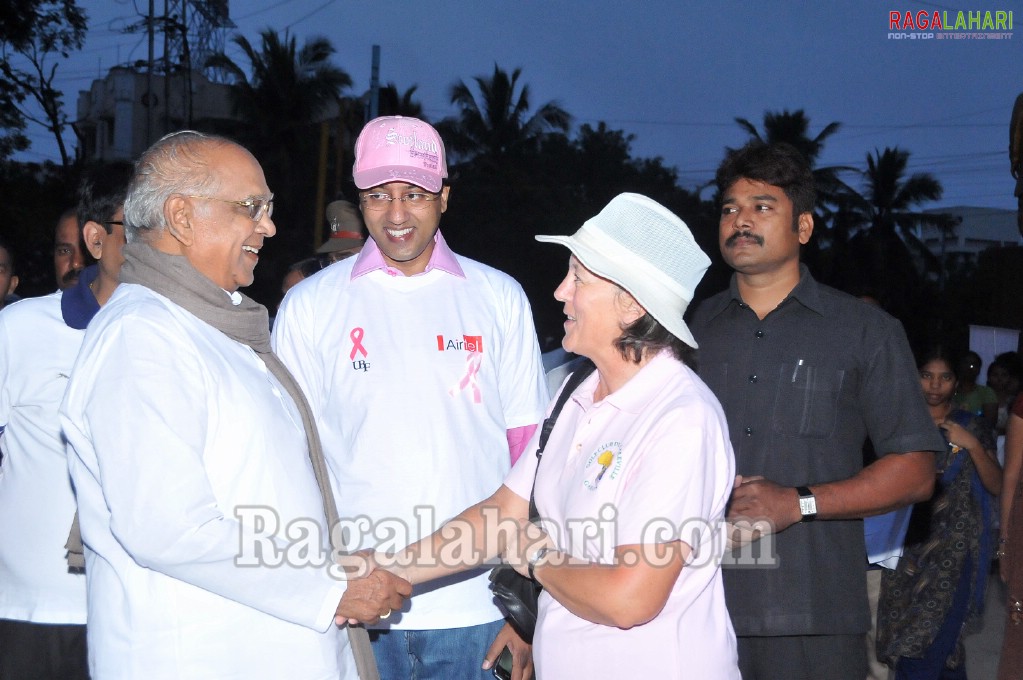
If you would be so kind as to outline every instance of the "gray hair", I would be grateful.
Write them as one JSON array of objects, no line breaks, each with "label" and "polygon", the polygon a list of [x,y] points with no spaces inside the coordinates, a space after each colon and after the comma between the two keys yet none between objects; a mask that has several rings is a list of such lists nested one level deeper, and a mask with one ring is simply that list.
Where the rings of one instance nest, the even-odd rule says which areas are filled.
[{"label": "gray hair", "polygon": [[217,182],[210,168],[205,152],[221,145],[235,143],[225,138],[189,130],[167,134],[144,152],[137,162],[124,204],[124,215],[126,238],[128,242],[136,242],[163,231],[167,226],[163,212],[166,201],[172,194],[205,195],[217,190]]}]

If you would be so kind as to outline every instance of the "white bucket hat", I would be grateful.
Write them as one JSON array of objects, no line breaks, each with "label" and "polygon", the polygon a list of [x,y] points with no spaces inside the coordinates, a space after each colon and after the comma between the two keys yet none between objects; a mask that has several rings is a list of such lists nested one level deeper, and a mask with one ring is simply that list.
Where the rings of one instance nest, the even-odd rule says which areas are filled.
[{"label": "white bucket hat", "polygon": [[622,193],[614,198],[599,214],[588,220],[571,236],[549,235],[536,236],[536,241],[558,243],[567,247],[588,270],[617,284],[633,296],[651,316],[676,337],[695,349],[697,344],[683,319],[683,315],[692,299],[696,288],[710,264],[710,260],[697,244],[686,224],[672,212],[648,197],[633,193]]}]

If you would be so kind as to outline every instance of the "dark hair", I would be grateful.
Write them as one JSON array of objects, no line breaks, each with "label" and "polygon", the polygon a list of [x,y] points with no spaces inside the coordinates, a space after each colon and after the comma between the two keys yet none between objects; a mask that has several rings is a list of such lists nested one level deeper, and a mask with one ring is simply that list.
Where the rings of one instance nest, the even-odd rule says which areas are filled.
[{"label": "dark hair", "polygon": [[320,271],[331,263],[323,257],[318,255],[295,262],[289,266],[287,272],[289,273],[297,271],[302,274],[304,279]]},{"label": "dark hair", "polygon": [[126,162],[115,162],[92,168],[80,182],[77,193],[77,218],[81,227],[87,222],[92,221],[102,225],[109,234],[113,229],[107,223],[124,203],[129,183],[133,173],[133,165]]},{"label": "dark hair", "polygon": [[936,360],[945,362],[954,376],[958,379],[958,363],[961,358],[956,356],[951,349],[944,345],[940,344],[936,344],[925,347],[916,353],[916,364],[918,370],[922,369],[926,364]]},{"label": "dark hair", "polygon": [[16,272],[16,255],[10,243],[0,234],[0,249],[7,253],[10,264],[10,272],[13,276]]},{"label": "dark hair", "polygon": [[729,151],[717,170],[715,180],[719,193],[723,196],[740,178],[756,181],[779,187],[792,202],[794,223],[799,215],[813,211],[816,199],[813,176],[808,159],[792,145],[781,142],[771,143],[755,140],[738,149]]},{"label": "dark hair", "polygon": [[651,315],[647,313],[634,322],[622,328],[622,333],[613,343],[625,359],[638,364],[646,353],[654,354],[664,349],[669,349],[676,360],[680,361],[695,371],[695,350],[683,341],[672,334]]},{"label": "dark hair", "polygon": [[1019,354],[1014,351],[1009,351],[997,355],[989,365],[988,370],[988,374],[995,367],[1003,368],[1013,377],[1019,379],[1023,376],[1023,367],[1021,363]]}]

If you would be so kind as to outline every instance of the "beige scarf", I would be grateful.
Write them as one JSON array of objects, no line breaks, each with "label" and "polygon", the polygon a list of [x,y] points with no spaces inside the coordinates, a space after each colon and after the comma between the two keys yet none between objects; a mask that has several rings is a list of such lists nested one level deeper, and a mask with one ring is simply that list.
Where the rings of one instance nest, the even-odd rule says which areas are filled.
[{"label": "beige scarf", "polygon": [[[132,243],[123,248],[125,262],[120,273],[120,282],[142,285],[160,294],[235,341],[248,346],[255,352],[290,395],[300,412],[307,439],[309,456],[320,492],[328,527],[338,526],[339,515],[330,486],[324,455],[311,409],[302,391],[292,375],[271,349],[268,314],[266,308],[243,294],[241,304],[234,305],[225,291],[196,270],[185,257],[165,254],[143,243]],[[348,627],[349,638],[361,680],[380,680],[365,627]],[[68,543],[69,566],[85,567],[77,514]],[[340,551],[340,545],[331,546]],[[335,537],[331,531],[332,545]]]}]

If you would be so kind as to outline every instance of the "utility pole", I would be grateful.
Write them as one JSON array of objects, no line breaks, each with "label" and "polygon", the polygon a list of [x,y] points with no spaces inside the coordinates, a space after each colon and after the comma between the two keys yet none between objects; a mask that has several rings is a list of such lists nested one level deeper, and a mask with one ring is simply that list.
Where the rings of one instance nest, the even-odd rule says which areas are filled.
[{"label": "utility pole", "polygon": [[367,117],[367,122],[374,119],[378,116],[379,106],[379,91],[380,45],[372,45],[372,52],[371,74],[370,95],[368,104],[369,108],[369,114]]},{"label": "utility pole", "polygon": [[148,9],[148,21],[147,25],[148,35],[148,58],[147,81],[147,91],[145,96],[146,112],[146,149],[152,143],[153,139],[154,109],[153,111],[153,81],[154,59],[154,42],[155,38],[154,33],[154,0],[149,0]]}]

